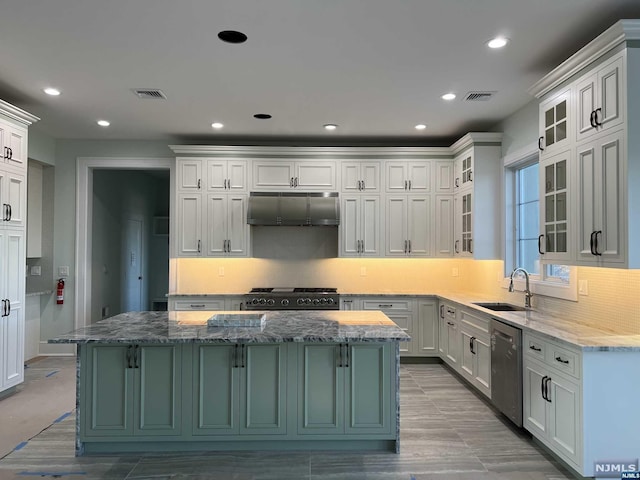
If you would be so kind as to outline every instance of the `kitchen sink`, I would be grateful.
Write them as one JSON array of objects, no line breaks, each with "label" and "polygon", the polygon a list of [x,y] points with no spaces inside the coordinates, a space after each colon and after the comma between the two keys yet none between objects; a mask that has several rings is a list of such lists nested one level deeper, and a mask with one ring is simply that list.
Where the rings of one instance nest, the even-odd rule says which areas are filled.
[{"label": "kitchen sink", "polygon": [[506,303],[495,302],[491,302],[487,303],[478,302],[473,304],[494,311],[524,311],[527,309],[524,307],[518,306]]}]

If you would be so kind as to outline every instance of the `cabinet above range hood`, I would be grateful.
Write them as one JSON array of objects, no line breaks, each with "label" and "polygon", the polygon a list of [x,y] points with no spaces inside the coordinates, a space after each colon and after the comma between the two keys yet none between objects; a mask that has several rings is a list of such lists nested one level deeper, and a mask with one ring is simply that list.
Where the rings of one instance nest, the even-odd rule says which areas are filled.
[{"label": "cabinet above range hood", "polygon": [[339,197],[337,192],[290,193],[286,192],[250,192],[247,220],[247,224],[255,226],[339,226]]}]

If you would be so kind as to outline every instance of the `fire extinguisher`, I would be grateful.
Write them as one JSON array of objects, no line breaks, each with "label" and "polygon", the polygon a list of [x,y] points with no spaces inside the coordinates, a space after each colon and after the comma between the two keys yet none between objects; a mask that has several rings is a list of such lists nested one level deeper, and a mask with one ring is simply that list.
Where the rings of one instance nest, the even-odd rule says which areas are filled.
[{"label": "fire extinguisher", "polygon": [[64,303],[64,287],[65,283],[63,278],[62,280],[62,278],[58,280],[57,287],[57,304],[60,305]]}]

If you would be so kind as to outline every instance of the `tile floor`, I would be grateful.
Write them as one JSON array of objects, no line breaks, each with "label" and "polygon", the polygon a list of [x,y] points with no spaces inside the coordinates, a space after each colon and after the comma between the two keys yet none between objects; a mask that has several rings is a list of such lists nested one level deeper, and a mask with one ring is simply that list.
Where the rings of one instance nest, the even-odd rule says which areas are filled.
[{"label": "tile floor", "polygon": [[469,388],[439,364],[409,364],[401,366],[401,453],[343,453],[337,452],[315,453],[239,453],[126,456],[74,457],[75,416],[71,415],[49,427],[28,441],[25,446],[0,459],[0,479],[11,478],[146,479],[285,480],[294,479],[361,480],[555,480],[574,478],[533,442],[528,434],[511,426]]}]

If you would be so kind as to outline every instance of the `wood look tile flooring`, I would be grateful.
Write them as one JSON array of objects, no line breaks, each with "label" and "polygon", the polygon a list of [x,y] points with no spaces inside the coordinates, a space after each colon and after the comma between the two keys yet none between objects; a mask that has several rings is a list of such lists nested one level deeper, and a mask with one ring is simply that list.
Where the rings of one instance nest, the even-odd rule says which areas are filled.
[{"label": "wood look tile flooring", "polygon": [[56,478],[83,479],[147,479],[284,480],[295,479],[360,480],[546,480],[573,479],[572,475],[535,444],[527,433],[513,427],[467,386],[441,364],[403,364],[401,368],[401,454],[337,452],[315,453],[216,453],[167,455],[74,457],[75,415],[71,415],[52,425],[0,460],[0,479]]}]

